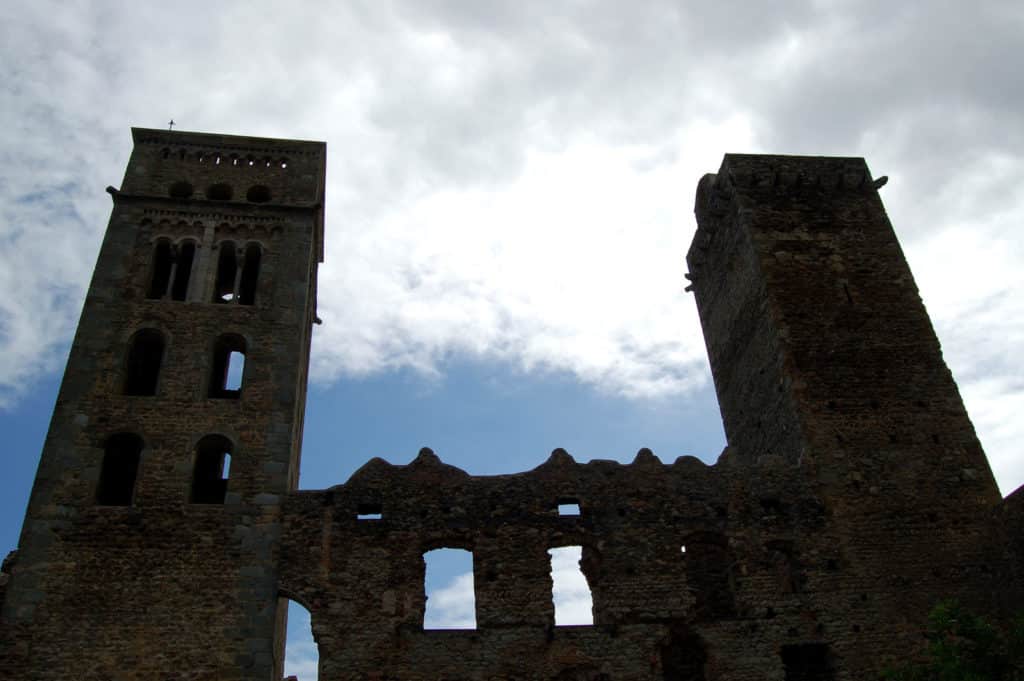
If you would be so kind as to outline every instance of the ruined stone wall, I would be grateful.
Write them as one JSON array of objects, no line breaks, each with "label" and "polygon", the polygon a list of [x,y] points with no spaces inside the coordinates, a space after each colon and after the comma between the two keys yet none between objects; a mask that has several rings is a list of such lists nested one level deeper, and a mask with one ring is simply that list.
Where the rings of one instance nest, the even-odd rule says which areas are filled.
[{"label": "ruined stone wall", "polygon": [[[644,449],[630,466],[607,460],[578,465],[561,449],[533,472],[477,478],[445,464],[426,449],[409,466],[394,466],[375,458],[345,484],[327,490],[289,494],[284,510],[280,590],[309,609],[319,649],[322,679],[515,679],[784,678],[783,645],[819,645],[842,634],[846,611],[827,607],[827,595],[838,588],[841,555],[828,531],[827,511],[798,479],[767,468],[755,484],[735,469],[707,465],[689,456],[666,466]],[[472,631],[424,631],[424,553],[441,546],[472,551],[477,629]],[[569,545],[583,547],[581,566],[593,595],[594,626],[554,626],[549,549]],[[559,516],[557,506],[568,501],[580,504],[580,516]],[[360,509],[380,510],[380,520],[358,520]],[[687,666],[703,655],[706,665]]]},{"label": "ruined stone wall", "polygon": [[[305,400],[305,367],[316,300],[309,297],[319,258],[324,156],[321,144],[135,130],[136,144],[121,191],[112,191],[114,208],[87,297],[41,460],[0,620],[0,679],[267,679],[279,669],[276,555],[280,500],[296,484],[300,414]],[[144,444],[127,503],[103,503],[99,489],[111,436],[121,433],[137,435]],[[215,302],[219,256],[229,248],[240,261],[253,243],[261,253],[253,300],[244,305],[237,299]],[[153,330],[164,337],[155,394],[125,394],[133,339],[140,330]],[[216,501],[194,497],[199,442],[212,435],[231,443],[230,471]],[[159,242],[176,249],[189,242],[196,249],[181,297],[151,296]],[[211,395],[217,344],[226,334],[242,340],[246,355],[241,389],[233,394]],[[225,147],[289,158],[288,166],[242,167],[212,163],[210,154]],[[204,188],[217,183],[237,188],[230,198],[208,199]],[[263,184],[271,188],[268,200],[246,200],[246,187]],[[180,182],[195,187],[186,197]]]}]

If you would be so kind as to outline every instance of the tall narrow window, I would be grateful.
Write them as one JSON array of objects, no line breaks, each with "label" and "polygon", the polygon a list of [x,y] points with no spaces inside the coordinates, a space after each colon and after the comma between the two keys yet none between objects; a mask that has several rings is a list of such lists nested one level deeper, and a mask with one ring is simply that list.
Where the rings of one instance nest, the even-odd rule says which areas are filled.
[{"label": "tall narrow window", "polygon": [[553,598],[556,626],[573,625],[593,625],[593,608],[591,591],[580,566],[582,555],[582,546],[569,546],[551,549],[547,552],[551,555],[551,572],[553,587]]},{"label": "tall narrow window", "polygon": [[193,504],[224,504],[231,462],[232,444],[227,438],[219,435],[210,435],[203,438],[197,445],[193,478],[190,499]]},{"label": "tall narrow window", "polygon": [[195,243],[191,241],[185,241],[178,246],[178,250],[177,257],[175,261],[175,268],[174,281],[171,290],[171,299],[178,301],[183,301],[187,299],[189,283],[191,273],[196,249]]},{"label": "tall narrow window", "polygon": [[213,398],[237,398],[240,394],[244,372],[246,345],[244,338],[235,334],[226,334],[219,337],[214,346],[214,353],[208,395]]},{"label": "tall narrow window", "polygon": [[159,240],[154,249],[152,268],[152,277],[147,297],[151,299],[160,299],[166,294],[170,280],[173,259],[171,245],[167,240]]},{"label": "tall narrow window", "polygon": [[476,629],[475,596],[472,552],[460,549],[443,548],[429,551],[424,554],[425,568],[425,589],[426,603],[423,626],[425,630],[438,629]]},{"label": "tall narrow window", "polygon": [[129,347],[126,359],[126,369],[124,387],[124,394],[129,395],[149,396],[156,394],[160,369],[163,357],[165,345],[163,334],[155,329],[143,329],[136,333],[129,342]]},{"label": "tall narrow window", "polygon": [[138,468],[143,442],[139,436],[131,433],[120,433],[111,436],[106,442],[97,492],[96,501],[97,505],[122,506],[132,505]]},{"label": "tall narrow window", "polygon": [[256,292],[261,260],[261,249],[258,243],[250,243],[246,248],[243,263],[238,295],[240,304],[247,305],[252,305],[255,301]]},{"label": "tall narrow window", "polygon": [[319,653],[312,629],[311,613],[305,607],[296,601],[283,598],[279,600],[278,608],[287,612],[286,617],[287,621],[285,643],[284,678],[294,677],[301,681],[313,681],[319,677]]},{"label": "tall narrow window", "polygon": [[213,298],[213,302],[220,303],[234,302],[236,295],[236,282],[238,271],[236,249],[233,242],[222,242],[219,247],[218,263]]}]

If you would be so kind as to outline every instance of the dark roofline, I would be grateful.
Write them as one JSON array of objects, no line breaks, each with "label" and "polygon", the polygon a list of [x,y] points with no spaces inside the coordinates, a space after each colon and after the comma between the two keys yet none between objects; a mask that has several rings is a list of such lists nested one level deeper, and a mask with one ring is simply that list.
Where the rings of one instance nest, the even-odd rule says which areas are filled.
[{"label": "dark roofline", "polygon": [[327,142],[319,141],[233,135],[214,133],[168,130],[131,127],[133,143],[165,142],[169,144],[184,144],[222,145],[236,147],[270,148],[307,147],[303,150],[307,153],[317,150],[325,150]]}]

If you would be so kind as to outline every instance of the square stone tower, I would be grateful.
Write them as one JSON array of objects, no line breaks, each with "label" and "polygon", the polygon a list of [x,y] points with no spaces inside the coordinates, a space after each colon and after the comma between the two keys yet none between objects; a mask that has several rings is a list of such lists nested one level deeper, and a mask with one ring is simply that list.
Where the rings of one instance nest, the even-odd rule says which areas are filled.
[{"label": "square stone tower", "polygon": [[311,329],[316,320],[317,268],[323,257],[325,143],[138,129],[133,129],[134,147],[120,191],[109,187],[114,206],[72,348],[31,497],[0,618],[0,677],[26,679],[243,679],[280,677],[284,613],[276,589],[279,505],[284,495],[297,487]]}]

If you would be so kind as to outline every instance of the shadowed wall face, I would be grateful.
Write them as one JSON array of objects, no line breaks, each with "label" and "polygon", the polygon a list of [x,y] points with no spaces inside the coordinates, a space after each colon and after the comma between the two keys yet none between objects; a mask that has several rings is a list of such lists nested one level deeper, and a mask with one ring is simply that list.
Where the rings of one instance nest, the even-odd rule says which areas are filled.
[{"label": "shadowed wall face", "polygon": [[[992,507],[1000,497],[905,260],[863,159],[727,155],[718,174],[705,176],[698,189],[696,208],[699,228],[687,257],[732,459],[750,464],[764,457],[781,456],[805,467],[816,466],[823,482],[834,484],[849,470],[878,464],[887,490],[932,497],[934,502],[969,506],[970,514]],[[941,483],[951,473],[966,483],[950,488]]]}]

